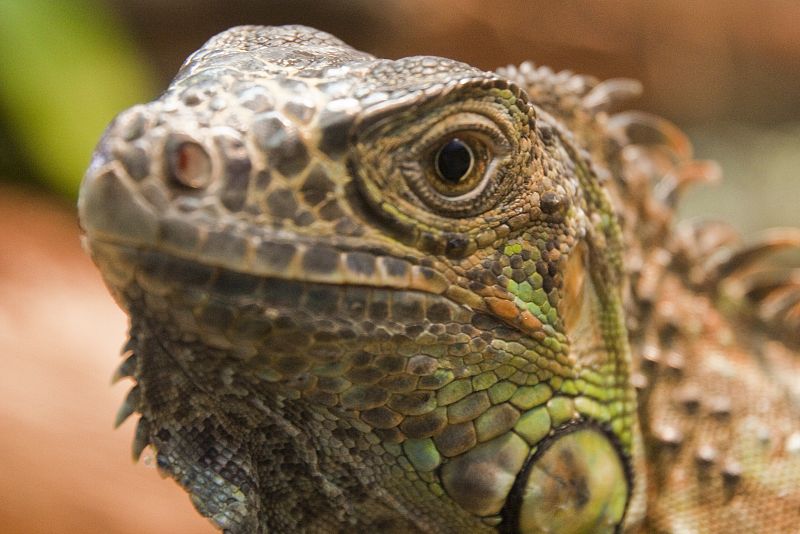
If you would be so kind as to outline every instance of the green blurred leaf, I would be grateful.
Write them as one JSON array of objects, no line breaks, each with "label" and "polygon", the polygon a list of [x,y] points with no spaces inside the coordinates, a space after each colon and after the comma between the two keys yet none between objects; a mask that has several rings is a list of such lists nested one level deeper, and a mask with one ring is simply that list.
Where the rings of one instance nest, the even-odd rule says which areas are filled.
[{"label": "green blurred leaf", "polygon": [[56,190],[74,197],[92,150],[106,125],[122,109],[152,97],[154,84],[143,61],[137,54],[116,20],[100,5],[87,0],[54,1],[50,0],[0,0],[0,103],[3,119],[8,122],[16,143],[24,150],[35,172]]}]

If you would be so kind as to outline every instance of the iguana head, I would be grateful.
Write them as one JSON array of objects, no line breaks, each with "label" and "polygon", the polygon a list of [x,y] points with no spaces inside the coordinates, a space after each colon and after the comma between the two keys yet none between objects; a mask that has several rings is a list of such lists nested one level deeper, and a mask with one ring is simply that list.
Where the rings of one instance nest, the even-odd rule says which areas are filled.
[{"label": "iguana head", "polygon": [[621,301],[622,274],[619,227],[587,147],[513,81],[451,60],[426,56],[384,61],[353,49],[326,33],[295,27],[237,27],[215,37],[189,58],[163,97],[122,113],[106,131],[83,183],[79,205],[87,246],[120,304],[131,315],[131,357],[122,368],[139,382],[121,414],[142,413],[135,448],[153,444],[160,467],[188,489],[200,511],[231,532],[309,530],[358,525],[385,530],[474,531],[495,528],[508,532],[598,532],[619,529],[633,490],[630,465],[634,449],[635,411]]}]

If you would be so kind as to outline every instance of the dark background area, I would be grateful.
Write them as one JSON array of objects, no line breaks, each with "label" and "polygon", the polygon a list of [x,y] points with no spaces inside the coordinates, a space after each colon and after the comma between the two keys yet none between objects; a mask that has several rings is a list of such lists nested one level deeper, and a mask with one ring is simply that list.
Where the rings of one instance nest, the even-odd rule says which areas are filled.
[{"label": "dark background area", "polygon": [[719,159],[726,177],[721,187],[696,187],[685,200],[683,215],[721,216],[746,233],[774,225],[800,225],[800,3],[777,0],[725,0],[701,2],[658,0],[581,1],[375,0],[314,1],[212,0],[0,0],[0,363],[0,459],[0,531],[40,533],[211,532],[209,524],[194,513],[187,496],[172,483],[161,481],[147,459],[134,467],[127,457],[134,424],[112,431],[110,421],[130,385],[108,386],[124,338],[125,318],[104,290],[98,274],[80,249],[73,198],[94,144],[113,115],[127,106],[157,97],[186,57],[213,34],[233,25],[302,23],[327,30],[357,48],[388,58],[422,54],[452,57],[488,70],[526,60],[596,76],[637,78],[644,83],[645,94],[631,105],[669,118],[692,136],[698,159]]}]

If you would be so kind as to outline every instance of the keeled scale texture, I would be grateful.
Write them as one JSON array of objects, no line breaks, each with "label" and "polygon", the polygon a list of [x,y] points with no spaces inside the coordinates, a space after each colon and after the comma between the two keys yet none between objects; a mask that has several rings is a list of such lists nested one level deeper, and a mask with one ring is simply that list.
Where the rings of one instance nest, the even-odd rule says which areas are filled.
[{"label": "keeled scale texture", "polygon": [[[355,526],[377,531],[579,530],[614,531],[624,512],[630,529],[725,531],[758,526],[770,509],[774,520],[796,521],[799,433],[786,392],[793,385],[768,379],[796,365],[776,341],[766,356],[773,367],[758,369],[745,344],[711,305],[724,276],[697,281],[686,273],[708,255],[670,228],[672,198],[650,184],[707,175],[666,123],[636,115],[607,116],[606,107],[634,89],[629,82],[606,82],[524,66],[492,74],[442,58],[374,59],[321,32],[301,27],[240,27],[216,36],[188,60],[164,97],[121,114],[102,140],[83,186],[80,209],[90,249],[117,299],[132,317],[128,359],[120,371],[138,380],[119,416],[141,412],[133,453],[152,444],[160,468],[186,486],[199,510],[226,531],[334,531]],[[457,135],[474,141],[476,183],[460,196],[442,194],[433,166],[437,147]],[[636,127],[666,137],[646,145],[635,140]],[[607,487],[592,475],[596,465],[608,466]]]}]

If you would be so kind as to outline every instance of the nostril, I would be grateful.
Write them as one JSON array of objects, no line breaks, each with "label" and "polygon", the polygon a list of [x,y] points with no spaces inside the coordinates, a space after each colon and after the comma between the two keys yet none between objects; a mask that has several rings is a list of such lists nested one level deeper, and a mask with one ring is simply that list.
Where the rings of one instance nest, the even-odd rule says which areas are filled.
[{"label": "nostril", "polygon": [[211,160],[205,149],[197,142],[181,136],[174,136],[168,141],[166,146],[167,152],[168,174],[175,182],[186,187],[197,189],[206,187],[210,184],[212,176],[211,171]]}]

